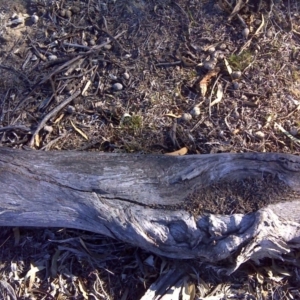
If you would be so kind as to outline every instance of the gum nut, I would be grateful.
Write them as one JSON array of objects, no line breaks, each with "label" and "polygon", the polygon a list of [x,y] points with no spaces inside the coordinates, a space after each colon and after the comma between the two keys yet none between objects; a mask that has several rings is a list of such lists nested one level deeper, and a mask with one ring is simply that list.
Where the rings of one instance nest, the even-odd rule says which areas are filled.
[{"label": "gum nut", "polygon": [[183,113],[185,114],[182,114],[181,119],[184,121],[190,121],[192,118],[191,114],[187,113]]},{"label": "gum nut", "polygon": [[31,18],[32,23],[36,24],[38,22],[39,18],[37,15],[32,15]]},{"label": "gum nut", "polygon": [[203,66],[206,70],[210,70],[214,69],[215,65],[212,61],[208,61],[204,62]]},{"label": "gum nut", "polygon": [[89,41],[89,45],[92,46],[94,46],[96,43],[94,39],[90,39]]},{"label": "gum nut", "polygon": [[216,49],[214,48],[216,47],[211,47],[208,49],[208,53],[212,54],[213,53],[214,53]]},{"label": "gum nut", "polygon": [[75,14],[80,12],[80,7],[76,6],[73,6],[69,9]]},{"label": "gum nut", "polygon": [[241,78],[242,74],[241,71],[235,71],[231,73],[231,76],[233,80],[235,80]]},{"label": "gum nut", "polygon": [[65,12],[67,18],[70,18],[72,16],[72,12],[70,10],[66,10],[66,14]]},{"label": "gum nut", "polygon": [[197,116],[201,115],[200,114],[200,108],[197,106],[193,107],[193,108],[190,112],[191,115],[196,117]]},{"label": "gum nut", "polygon": [[244,29],[242,33],[243,37],[246,39],[248,36],[250,32],[249,28],[248,27],[244,28]]},{"label": "gum nut", "polygon": [[64,17],[66,15],[66,11],[63,9],[62,11],[61,9],[59,13],[61,17]]},{"label": "gum nut", "polygon": [[123,75],[123,78],[127,80],[131,77],[130,76],[126,71]]},{"label": "gum nut", "polygon": [[67,107],[67,113],[69,114],[73,114],[75,111],[75,107],[70,105]]},{"label": "gum nut", "polygon": [[112,90],[119,91],[123,89],[123,85],[120,83],[114,83],[112,87],[114,89]]},{"label": "gum nut", "polygon": [[223,43],[219,45],[218,48],[220,50],[225,50],[227,47],[228,46],[224,43]]},{"label": "gum nut", "polygon": [[255,131],[255,137],[256,137],[261,140],[263,140],[265,138],[265,134],[261,131],[257,131],[256,133]]}]

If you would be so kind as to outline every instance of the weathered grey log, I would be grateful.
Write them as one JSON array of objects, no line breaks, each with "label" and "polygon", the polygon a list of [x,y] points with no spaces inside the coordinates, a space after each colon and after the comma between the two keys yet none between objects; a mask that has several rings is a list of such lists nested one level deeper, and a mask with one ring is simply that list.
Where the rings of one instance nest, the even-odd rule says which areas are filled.
[{"label": "weathered grey log", "polygon": [[234,180],[269,173],[277,176],[295,191],[300,192],[300,157],[286,154],[264,153],[223,154],[180,156],[114,154],[85,152],[57,152],[23,151],[4,148],[0,148],[0,226],[64,227],[81,229],[103,234],[141,247],[160,255],[176,258],[198,258],[212,262],[223,260],[231,256],[233,252],[238,253],[233,270],[249,259],[258,259],[264,257],[278,257],[300,246],[300,197],[292,201],[274,204],[249,214],[218,215],[210,214],[195,216],[186,210],[167,210],[167,206],[182,203],[196,188],[208,186],[221,179]]}]

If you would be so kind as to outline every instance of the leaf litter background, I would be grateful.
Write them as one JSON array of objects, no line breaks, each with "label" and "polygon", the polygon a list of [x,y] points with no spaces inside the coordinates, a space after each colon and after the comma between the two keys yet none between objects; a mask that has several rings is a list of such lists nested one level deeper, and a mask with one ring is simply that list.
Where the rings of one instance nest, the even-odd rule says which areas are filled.
[{"label": "leaf litter background", "polygon": [[[23,149],[104,151],[111,152],[170,153],[178,150],[192,154],[247,151],[299,153],[299,139],[300,77],[299,73],[300,5],[298,1],[195,1],[191,0],[161,1],[118,0],[114,1],[0,1],[0,71],[0,129],[1,145]],[[171,268],[173,262],[161,257],[153,256],[145,251],[98,235],[67,229],[51,229],[2,228],[1,233],[1,248],[0,282],[2,298],[19,299],[139,299],[156,279]],[[199,262],[185,263],[187,276],[181,284],[189,288],[188,294],[203,299],[221,299],[226,296],[232,299],[274,298],[279,299],[299,297],[298,253],[292,253],[283,263],[265,260],[260,266],[249,263],[230,277],[222,277],[220,270],[227,265],[206,266]],[[52,111],[75,94],[79,95],[57,112]],[[245,3],[237,15],[232,13],[235,5]],[[293,261],[293,267],[289,266],[288,261]]]}]

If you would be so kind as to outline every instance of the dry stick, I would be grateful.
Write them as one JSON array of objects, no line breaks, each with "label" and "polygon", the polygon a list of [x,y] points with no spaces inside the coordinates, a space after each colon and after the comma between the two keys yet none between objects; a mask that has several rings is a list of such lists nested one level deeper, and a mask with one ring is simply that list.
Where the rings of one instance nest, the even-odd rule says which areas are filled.
[{"label": "dry stick", "polygon": [[211,105],[212,95],[215,87],[221,76],[221,73],[217,78],[213,85],[210,95],[209,100],[209,117],[211,117]]},{"label": "dry stick", "polygon": [[39,132],[45,125],[48,120],[55,115],[63,108],[68,104],[74,99],[81,94],[81,90],[77,90],[75,93],[68,98],[62,102],[45,116],[36,129],[30,141],[29,146],[30,147],[32,148],[34,144],[35,138],[35,137]]}]

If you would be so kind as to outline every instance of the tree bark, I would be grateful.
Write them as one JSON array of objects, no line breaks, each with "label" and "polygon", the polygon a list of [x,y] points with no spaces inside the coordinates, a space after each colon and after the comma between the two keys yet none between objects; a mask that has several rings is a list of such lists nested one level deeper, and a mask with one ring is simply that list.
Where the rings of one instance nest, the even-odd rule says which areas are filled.
[{"label": "tree bark", "polygon": [[294,155],[269,153],[255,153],[178,156],[97,153],[87,152],[57,152],[23,151],[4,148],[0,148],[0,188],[1,192],[0,219],[0,226],[64,227],[81,229],[103,234],[138,246],[158,254],[173,258],[189,259],[200,258],[204,261],[215,262],[234,256],[234,264],[230,272],[235,270],[240,264],[250,259],[256,260],[265,257],[279,257],[295,248],[299,248],[300,236],[300,196],[288,201],[271,204],[252,213],[227,215],[205,214],[195,215],[184,209],[167,209],[184,203],[191,193],[198,189],[207,187],[223,179],[234,181],[249,177],[259,178],[262,173],[275,175],[295,192],[300,192],[300,158]]}]

